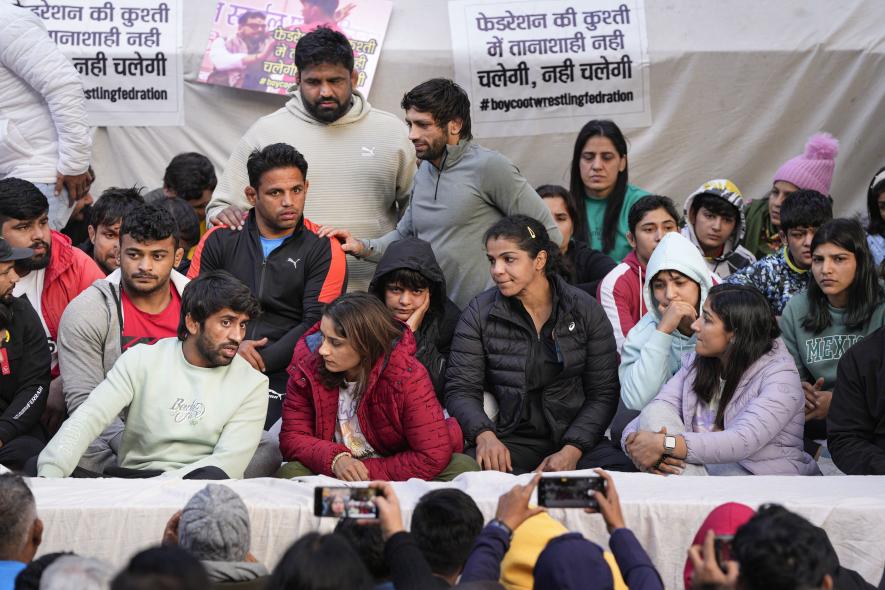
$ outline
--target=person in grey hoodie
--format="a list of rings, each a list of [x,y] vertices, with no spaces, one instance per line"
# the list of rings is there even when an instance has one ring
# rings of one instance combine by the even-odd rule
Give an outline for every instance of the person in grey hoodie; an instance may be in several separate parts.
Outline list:
[[[640,410],[651,401],[661,388],[680,368],[683,355],[694,350],[696,338],[691,326],[698,316],[710,289],[716,282],[696,247],[682,235],[675,233],[666,233],[649,260],[643,294],[648,311],[629,332],[622,351],[619,372],[622,399],[629,410]]]
[[[227,485],[209,484],[193,495],[183,509],[172,516],[167,524],[163,539],[163,545],[178,545],[200,560],[214,588],[246,590],[258,590],[264,587],[269,572],[250,552],[250,520],[247,508],[241,497]]]
[[[415,237],[430,242],[445,277],[449,296],[460,309],[464,309],[473,297],[494,285],[488,271],[488,263],[480,241],[485,231],[503,217],[521,214],[539,220],[546,229],[552,241],[561,245],[562,235],[546,205],[513,163],[500,153],[480,146],[472,141],[469,99],[465,91],[451,80],[437,78],[426,81],[406,93],[401,103],[410,131],[409,135],[421,164],[416,174],[410,203],[395,229],[380,237],[372,239],[359,239],[346,229],[324,228],[319,235],[332,235],[343,241],[342,248],[354,256],[377,262],[391,243],[407,237]]]
[[[682,367],[624,431],[621,444],[640,470],[662,474],[711,475],[816,475],[820,473],[817,464],[803,449],[804,395],[798,372],[787,348],[779,338],[780,332],[767,300],[758,290],[750,286],[723,284],[710,289],[699,318],[692,325],[697,334],[696,351],[683,356]]]

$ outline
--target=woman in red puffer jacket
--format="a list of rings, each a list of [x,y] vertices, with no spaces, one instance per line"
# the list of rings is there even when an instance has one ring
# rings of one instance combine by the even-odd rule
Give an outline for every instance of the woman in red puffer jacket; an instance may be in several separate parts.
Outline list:
[[[378,299],[366,293],[352,293],[340,297],[326,307],[320,322],[308,331],[297,344],[288,370],[289,378],[282,414],[280,446],[283,457],[289,461],[277,475],[288,478],[312,474],[322,474],[348,481],[431,479],[450,479],[463,471],[478,470],[476,463],[460,452],[463,448],[463,436],[456,420],[445,418],[426,369],[415,357],[415,341],[411,330],[396,320]]]

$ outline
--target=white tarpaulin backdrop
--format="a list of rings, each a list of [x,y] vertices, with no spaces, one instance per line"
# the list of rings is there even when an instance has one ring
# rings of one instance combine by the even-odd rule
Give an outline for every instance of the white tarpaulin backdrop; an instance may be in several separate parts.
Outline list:
[[[651,191],[666,194],[680,202],[706,179],[724,177],[733,179],[747,197],[762,197],[780,163],[801,152],[808,136],[821,129],[832,133],[843,142],[832,189],[837,214],[845,215],[864,208],[864,192],[873,174],[885,161],[885,37],[881,33],[885,15],[885,3],[878,0],[847,0],[837,3],[820,0],[783,0],[749,5],[739,0],[656,0],[646,4],[646,17],[650,62],[652,126],[629,132],[631,181]],[[179,128],[101,128],[97,133],[94,157],[98,190],[111,185],[138,183],[152,188],[160,185],[166,162],[178,152],[196,150],[206,153],[221,171],[236,141],[255,119],[279,107],[285,98],[199,84],[195,80],[213,19],[214,1],[184,2],[185,84],[186,126]],[[432,76],[454,76],[447,4],[444,0],[396,0],[370,101],[375,106],[400,115],[399,102],[404,91]],[[575,133],[478,140],[512,158],[532,183],[566,182]],[[575,0],[576,9],[594,6],[590,0]]]

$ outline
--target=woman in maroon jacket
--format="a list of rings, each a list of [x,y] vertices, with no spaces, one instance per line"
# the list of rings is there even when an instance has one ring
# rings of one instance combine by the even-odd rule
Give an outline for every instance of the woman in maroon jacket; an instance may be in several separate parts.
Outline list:
[[[425,479],[451,479],[461,472],[479,469],[474,461],[460,452],[463,448],[463,436],[456,420],[445,418],[426,369],[415,357],[415,341],[411,330],[396,320],[378,299],[366,293],[353,293],[339,297],[325,308],[320,322],[308,331],[298,343],[288,370],[289,378],[282,412],[281,451],[287,462],[277,476],[288,478],[316,473],[352,481]]]

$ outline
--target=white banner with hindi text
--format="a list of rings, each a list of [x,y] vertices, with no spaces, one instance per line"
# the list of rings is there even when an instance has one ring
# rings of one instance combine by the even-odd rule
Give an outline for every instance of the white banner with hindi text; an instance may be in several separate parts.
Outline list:
[[[456,80],[471,96],[473,133],[481,138],[573,132],[592,118],[610,118],[626,129],[651,125],[648,51],[643,0],[450,0],[449,9]]]
[[[21,0],[20,4],[43,19],[52,39],[71,61],[82,77],[91,126],[172,126],[184,124],[181,19],[180,0]]]

